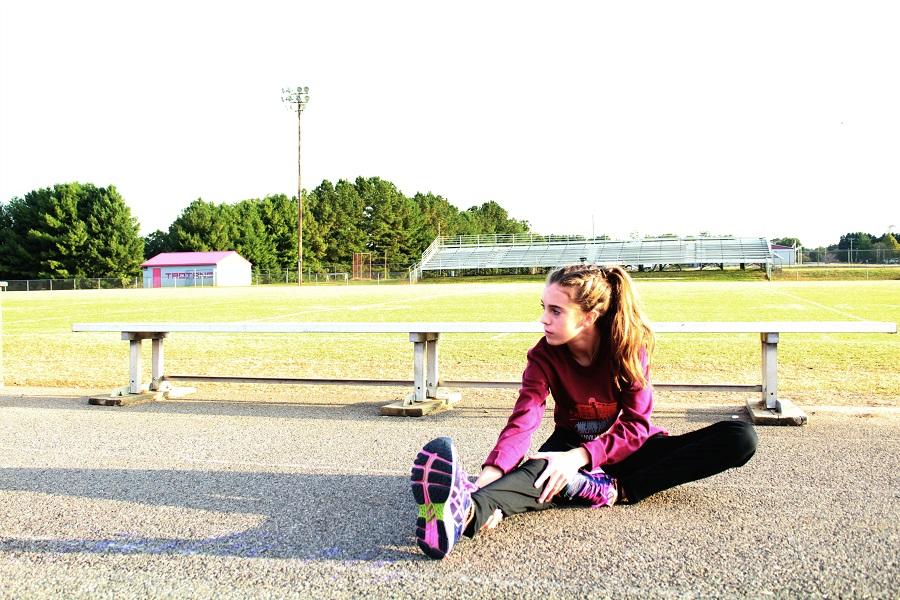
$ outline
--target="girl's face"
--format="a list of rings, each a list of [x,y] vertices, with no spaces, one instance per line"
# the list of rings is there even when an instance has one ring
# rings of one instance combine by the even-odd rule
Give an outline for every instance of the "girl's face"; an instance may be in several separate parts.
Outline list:
[[[584,312],[579,305],[572,301],[566,289],[556,284],[550,284],[545,287],[542,296],[541,302],[543,309],[542,317],[540,321],[544,327],[544,332],[548,343],[555,346],[568,343],[584,333],[585,329],[593,326],[595,319],[592,314]]]

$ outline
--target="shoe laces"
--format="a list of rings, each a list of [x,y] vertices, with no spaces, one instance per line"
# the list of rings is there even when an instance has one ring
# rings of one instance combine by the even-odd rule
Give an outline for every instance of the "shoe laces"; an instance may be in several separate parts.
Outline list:
[[[579,471],[564,492],[565,496],[570,499],[577,499],[589,501],[592,507],[598,507],[611,505],[615,502],[617,495],[614,479],[600,469],[593,471]]]

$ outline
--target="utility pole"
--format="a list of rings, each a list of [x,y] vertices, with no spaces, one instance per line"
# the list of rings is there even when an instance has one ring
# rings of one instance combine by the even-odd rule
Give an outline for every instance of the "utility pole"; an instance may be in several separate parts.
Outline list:
[[[302,265],[303,260],[302,255],[303,246],[302,241],[302,218],[303,212],[302,189],[302,165],[301,161],[302,135],[302,113],[309,100],[309,88],[299,86],[294,89],[286,88],[282,88],[282,101],[288,104],[288,109],[296,111],[298,118],[298,159],[297,182],[298,216],[297,220],[298,250],[298,285],[302,285],[303,278]]]

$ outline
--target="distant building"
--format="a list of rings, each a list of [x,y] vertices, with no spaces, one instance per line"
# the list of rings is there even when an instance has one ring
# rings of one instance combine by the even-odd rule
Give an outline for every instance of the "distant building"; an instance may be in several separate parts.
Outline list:
[[[143,274],[143,288],[172,287],[215,286],[250,286],[252,281],[251,263],[234,251],[220,251],[216,252],[181,252],[161,253],[144,262],[141,266]]]
[[[798,264],[798,255],[800,248],[793,247],[775,244],[770,244],[770,245],[774,259],[774,264],[776,267],[783,266],[789,266]]]

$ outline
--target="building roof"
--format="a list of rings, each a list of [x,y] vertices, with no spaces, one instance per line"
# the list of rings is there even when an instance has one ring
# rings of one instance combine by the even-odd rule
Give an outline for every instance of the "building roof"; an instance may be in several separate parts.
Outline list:
[[[224,259],[232,255],[237,255],[236,251],[211,251],[209,252],[173,252],[161,253],[153,257],[142,263],[141,267],[195,266],[201,266],[216,265]]]

